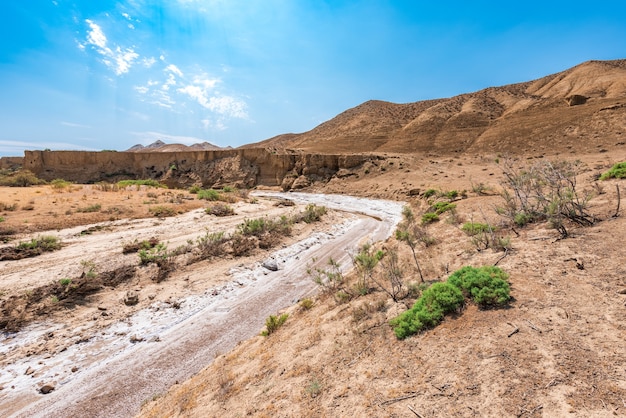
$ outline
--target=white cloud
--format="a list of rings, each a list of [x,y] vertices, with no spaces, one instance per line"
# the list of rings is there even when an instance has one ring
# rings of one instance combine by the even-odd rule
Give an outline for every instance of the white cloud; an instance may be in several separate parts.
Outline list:
[[[151,68],[156,62],[156,59],[153,57],[149,57],[151,58],[145,58],[142,60],[142,64],[147,68]]]
[[[91,126],[80,124],[63,121],[62,120],[61,125],[62,125],[75,128],[83,128],[90,129],[91,127]]]
[[[174,74],[180,76],[178,77],[183,77],[183,73],[182,72],[176,65],[172,64],[171,64],[167,66],[165,70],[170,72]]]
[[[134,89],[141,94],[146,94],[149,90],[149,88],[145,86],[135,86]]]
[[[132,21],[132,20],[131,16],[127,13],[123,12],[125,13],[121,13],[121,15],[125,18],[130,21]]]
[[[112,69],[118,76],[128,72],[132,66],[134,62],[140,56],[131,48],[122,48],[118,45],[114,51],[108,47],[108,41],[106,36],[100,26],[87,18],[85,22],[89,25],[90,29],[87,35],[86,44],[79,44],[79,48],[84,50],[86,45],[91,45],[99,54],[103,56],[102,61],[105,65]]]
[[[96,149],[83,146],[71,143],[59,142],[31,142],[7,140],[0,140],[0,153],[6,154],[9,153],[15,155],[23,155],[23,150],[41,150],[45,149],[58,150],[77,150],[96,151]]]

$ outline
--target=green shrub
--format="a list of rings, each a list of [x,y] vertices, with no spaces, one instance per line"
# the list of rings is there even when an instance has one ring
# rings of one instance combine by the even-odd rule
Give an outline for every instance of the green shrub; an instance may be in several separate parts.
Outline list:
[[[265,336],[269,336],[280,328],[286,321],[289,315],[285,313],[279,316],[271,315],[266,319],[266,330],[262,331],[261,335]]]
[[[434,327],[440,323],[446,313],[454,312],[462,307],[464,300],[462,292],[452,284],[445,282],[435,283],[424,291],[421,296],[410,309],[391,321],[396,336],[400,339],[404,339],[425,329]]]
[[[101,204],[95,204],[82,208],[80,208],[76,209],[76,212],[83,213],[88,213],[99,212],[101,209]]]
[[[198,191],[197,190],[197,195],[198,199],[201,199],[211,201],[215,201],[222,200],[221,195],[217,190],[211,189],[203,189]]]
[[[423,214],[421,219],[421,223],[424,225],[439,221],[439,217],[437,213],[432,212],[428,212],[424,214]]]
[[[300,301],[300,306],[305,310],[309,310],[313,307],[314,303],[312,299],[308,298],[306,298]]]
[[[226,193],[230,193],[234,191],[235,189],[233,187],[229,186],[224,186],[222,189],[222,191]]]
[[[245,219],[243,224],[239,224],[239,229],[242,234],[248,236],[258,236],[267,231],[270,223],[270,221],[265,218],[258,218],[254,219]]]
[[[226,204],[223,204],[219,203],[206,208],[205,211],[207,214],[212,215],[219,216],[217,217],[231,216],[235,214],[234,209],[230,206]]]
[[[494,229],[490,225],[482,223],[467,222],[461,228],[463,232],[470,236],[473,236],[478,234],[492,231]]]
[[[159,218],[164,217],[172,216],[176,215],[176,211],[173,208],[159,205],[154,207],[149,208],[149,213]]]
[[[158,243],[155,247],[148,249],[143,249],[139,250],[138,254],[140,259],[140,264],[145,265],[151,263],[159,263],[167,259],[170,255],[167,250],[167,246],[163,243]]]
[[[59,280],[59,283],[63,286],[67,286],[71,284],[72,280],[71,278],[63,278]]]
[[[429,189],[425,191],[423,195],[424,198],[427,199],[437,194],[437,190],[433,189]]]
[[[60,179],[58,178],[51,181],[50,184],[54,189],[56,189],[60,190],[68,187],[71,186],[71,183],[63,179]]]
[[[318,206],[314,204],[308,204],[305,209],[302,220],[306,223],[311,223],[320,221],[321,217],[327,213],[326,207],[322,206]]]
[[[200,186],[196,185],[193,186],[189,188],[189,193],[193,194],[197,194],[200,190],[202,190]]]
[[[472,299],[475,303],[481,307],[504,306],[510,299],[510,288],[507,282],[508,275],[498,267],[490,266],[485,266],[478,268],[467,266],[456,271],[448,278],[448,282],[462,290],[465,295]]]
[[[626,178],[626,162],[621,162],[616,164],[610,169],[606,172],[604,173],[600,176],[600,180],[606,180],[611,178],[615,178],[619,179]]]
[[[22,170],[17,172],[6,175],[0,176],[0,186],[17,187],[27,187],[29,186],[46,184],[46,181],[38,178],[37,179],[36,175],[28,170]]]
[[[47,252],[56,250],[61,248],[61,244],[57,237],[53,236],[43,236],[31,239],[31,241],[22,242],[18,244],[16,248],[20,251],[33,250],[37,250],[40,252]]]
[[[456,190],[452,190],[445,193],[444,192],[444,196],[450,200],[453,200],[457,198],[459,194],[460,193]]]
[[[447,211],[451,211],[455,209],[456,209],[456,204],[452,204],[447,202],[437,202],[431,207],[430,212],[434,212],[439,215]]]

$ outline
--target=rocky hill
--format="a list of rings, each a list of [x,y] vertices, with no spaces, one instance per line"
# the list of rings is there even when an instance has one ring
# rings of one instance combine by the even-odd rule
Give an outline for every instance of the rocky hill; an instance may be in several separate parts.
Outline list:
[[[532,81],[487,89],[450,98],[399,104],[380,101],[369,101],[347,111],[305,133],[281,135],[246,147],[266,147],[323,153],[358,152],[429,153],[441,154],[497,152],[518,153],[539,153],[557,149],[561,152],[594,151],[610,148],[624,142],[623,133],[626,127],[626,60],[609,61],[589,61],[562,72]]]
[[[127,152],[140,152],[144,153],[153,152],[173,152],[196,151],[215,150],[230,149],[230,147],[222,148],[208,142],[197,143],[189,146],[182,144],[174,143],[176,144],[168,144],[160,140],[158,140],[153,143],[146,146],[139,144],[135,145],[127,150]]]

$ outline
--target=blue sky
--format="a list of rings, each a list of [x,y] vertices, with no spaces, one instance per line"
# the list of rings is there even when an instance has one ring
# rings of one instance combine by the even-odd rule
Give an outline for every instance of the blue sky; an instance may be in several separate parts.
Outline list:
[[[24,149],[124,150],[138,143],[146,145],[157,140],[189,144],[206,141],[221,146],[235,146],[263,140],[282,133],[307,131],[345,110],[371,99],[402,103],[451,96],[488,87],[526,81],[569,68],[586,60],[626,58],[626,3],[622,1],[585,2],[563,1],[485,2],[288,0],[4,0],[0,17],[0,155],[22,155]]]

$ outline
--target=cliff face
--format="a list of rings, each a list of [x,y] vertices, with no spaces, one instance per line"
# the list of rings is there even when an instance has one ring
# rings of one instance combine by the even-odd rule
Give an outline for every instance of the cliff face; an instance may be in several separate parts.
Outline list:
[[[309,181],[326,181],[333,177],[339,170],[354,168],[375,157],[363,155],[316,155],[306,154],[272,153],[264,149],[250,149],[207,151],[165,152],[153,153],[62,151],[25,151],[23,167],[31,171],[41,178],[47,180],[58,178],[80,183],[93,183],[103,181],[117,181],[123,179],[145,179],[150,178],[162,181],[172,187],[188,187],[192,185],[199,185],[205,187],[220,187],[224,185],[230,185],[238,187],[252,187],[256,185],[276,186],[281,185],[286,189],[292,188],[283,182],[286,176],[293,178],[303,177]]]

